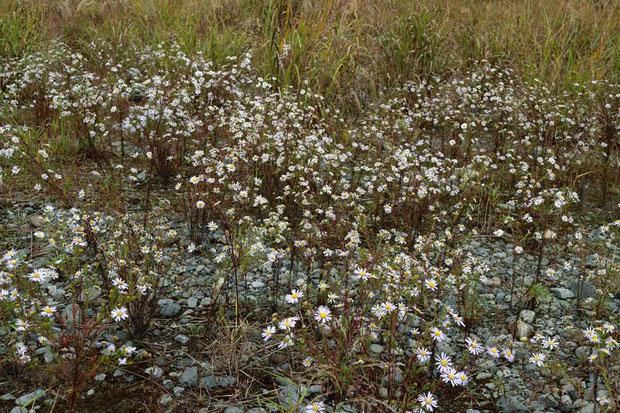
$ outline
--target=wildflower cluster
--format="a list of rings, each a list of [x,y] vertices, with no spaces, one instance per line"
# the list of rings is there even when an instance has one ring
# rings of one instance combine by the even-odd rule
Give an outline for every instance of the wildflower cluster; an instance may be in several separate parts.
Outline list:
[[[458,78],[421,80],[395,89],[354,123],[323,104],[321,96],[310,90],[277,89],[250,69],[250,56],[229,59],[218,68],[201,54],[187,55],[175,43],[132,49],[119,56],[107,45],[93,45],[93,58],[100,67],[60,43],[56,48],[8,62],[1,70],[3,111],[14,116],[0,127],[1,184],[55,200],[64,207],[46,207],[46,227],[32,233],[32,246],[25,250],[8,250],[1,261],[0,296],[17,360],[29,363],[43,346],[54,356],[78,348],[68,340],[81,339],[82,357],[106,357],[125,364],[136,351],[132,345],[120,346],[107,337],[121,326],[143,337],[172,277],[183,271],[181,255],[207,256],[214,269],[208,286],[211,318],[220,304],[239,326],[246,311],[259,319],[264,346],[288,355],[300,377],[321,380],[323,393],[305,404],[306,411],[324,411],[329,401],[366,400],[361,406],[372,411],[387,403],[408,412],[444,409],[447,394],[472,394],[484,365],[525,366],[522,370],[550,371],[563,357],[555,355],[577,335],[589,352],[583,364],[604,379],[608,397],[614,398],[612,370],[617,358],[617,335],[611,302],[617,297],[619,268],[617,263],[618,209],[618,135],[620,127],[620,85],[593,82],[560,94],[537,82],[524,83],[513,73],[482,62]],[[534,325],[528,311],[542,307],[551,290],[562,297],[575,298],[578,319],[564,318],[565,334],[552,325]],[[563,287],[570,281],[593,284],[596,296],[585,300]],[[506,324],[482,338],[485,317],[506,319]],[[47,247],[54,256],[40,266],[33,263],[37,252]],[[483,252],[482,242],[500,250],[492,257]],[[62,292],[55,286],[60,278],[69,282]],[[493,294],[503,283],[507,279],[509,291]],[[594,217],[586,210],[597,207],[602,212]],[[251,287],[261,290],[250,298]]]
[[[113,366],[126,364],[139,353],[130,342],[121,344],[115,333],[117,323],[123,322],[136,337],[145,333],[167,280],[174,274],[172,258],[173,252],[166,244],[175,234],[167,228],[165,222],[151,219],[149,230],[129,216],[114,216],[98,213],[91,215],[76,209],[62,211],[48,205],[44,210],[44,226],[34,233],[35,242],[26,250],[7,250],[2,257],[0,276],[0,310],[3,316],[4,340],[14,349],[15,361],[20,364],[45,362],[61,373],[70,386],[71,403],[75,403],[77,395],[87,380]],[[45,256],[43,261],[34,257]]]

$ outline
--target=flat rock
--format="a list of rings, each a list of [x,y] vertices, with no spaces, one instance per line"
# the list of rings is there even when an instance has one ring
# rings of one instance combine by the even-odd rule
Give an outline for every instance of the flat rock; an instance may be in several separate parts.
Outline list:
[[[528,338],[533,334],[533,329],[531,325],[520,320],[517,320],[515,327],[514,323],[509,325],[509,329],[511,332],[514,331],[515,337],[516,339],[520,340],[524,338]]]
[[[596,288],[590,281],[586,280],[582,282],[576,281],[571,281],[569,284],[568,289],[577,297],[581,299],[590,298],[596,298],[597,295]]]
[[[15,401],[15,405],[23,406],[30,403],[35,400],[42,398],[46,396],[46,394],[45,390],[41,389],[37,389],[36,391],[29,393],[17,398]]]
[[[275,366],[278,366],[282,364],[287,361],[287,356],[283,353],[274,353],[270,355],[269,360],[270,363]]]
[[[235,377],[231,376],[208,376],[200,379],[200,386],[207,389],[211,389],[219,387],[223,388],[233,386],[237,381]]]
[[[37,228],[41,227],[45,223],[45,219],[43,216],[39,215],[32,215],[29,217],[29,221],[31,225]]]
[[[161,367],[157,366],[153,366],[146,369],[145,368],[145,372],[154,378],[161,378],[163,374],[163,370]]]
[[[160,313],[164,316],[170,317],[178,315],[181,311],[181,307],[178,303],[170,302],[165,304],[160,308]]]
[[[190,387],[196,386],[198,383],[198,369],[195,365],[191,367],[187,367],[183,372],[179,379],[179,384]]]
[[[101,290],[100,288],[92,287],[82,292],[81,291],[80,297],[81,301],[92,301],[96,300],[102,295]]]
[[[289,384],[284,387],[278,392],[278,398],[282,406],[288,409],[293,409],[301,403],[301,398],[298,387],[292,384]]]
[[[455,352],[453,348],[447,343],[444,340],[443,342],[439,342],[437,345],[437,351],[441,353],[441,352],[451,355],[455,354]]]
[[[369,350],[373,353],[378,354],[382,352],[383,352],[383,346],[379,345],[381,344],[370,344]]]
[[[500,398],[497,403],[497,408],[499,412],[506,413],[529,413],[530,411],[525,405],[514,396],[507,395]]]
[[[589,403],[587,404],[579,410],[579,413],[595,413],[596,409],[594,403]]]
[[[164,405],[168,403],[173,400],[172,396],[171,396],[167,394],[164,394],[160,397],[159,402],[160,404]]]
[[[198,299],[195,297],[191,297],[187,299],[187,304],[189,308],[196,308],[198,305]]]
[[[357,413],[357,409],[354,407],[348,404],[345,404],[341,406],[336,410],[336,413]]]
[[[575,297],[575,294],[569,289],[561,287],[557,287],[559,288],[552,288],[551,290],[558,299],[565,300],[570,299]]]
[[[492,378],[493,376],[493,375],[487,372],[481,372],[476,375],[476,380],[487,380]]]
[[[535,312],[531,310],[523,309],[520,313],[520,318],[523,322],[531,324],[534,320],[535,316]]]
[[[484,285],[491,287],[500,287],[501,285],[501,279],[498,277],[491,277],[493,278],[488,278],[482,281]]]
[[[77,305],[78,304],[74,304],[66,307],[61,311],[61,316],[65,324],[72,327],[73,326],[81,323],[81,312]]]

